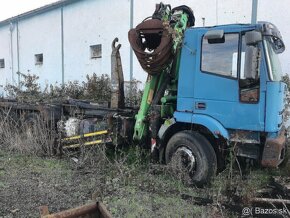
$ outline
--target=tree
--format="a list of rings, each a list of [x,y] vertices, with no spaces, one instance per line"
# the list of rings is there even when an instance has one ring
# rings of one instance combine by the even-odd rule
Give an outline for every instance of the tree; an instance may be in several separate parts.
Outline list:
[[[282,81],[287,84],[288,90],[289,92],[290,90],[290,79],[289,74],[284,74],[286,75],[282,76]]]

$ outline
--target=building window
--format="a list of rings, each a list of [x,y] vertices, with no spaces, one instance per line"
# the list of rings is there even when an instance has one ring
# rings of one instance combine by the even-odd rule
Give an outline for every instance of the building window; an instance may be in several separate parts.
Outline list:
[[[102,56],[102,45],[100,44],[96,44],[98,45],[94,45],[90,46],[91,56],[92,59],[97,58],[101,58]]]
[[[238,53],[239,35],[237,34],[225,34],[224,41],[211,43],[207,39],[203,38],[202,51],[202,64],[201,69],[202,71],[217,74],[223,76],[237,78]]]
[[[43,54],[35,54],[35,65],[42,65],[43,63]]]
[[[0,59],[0,68],[5,68],[5,60],[4,59]]]

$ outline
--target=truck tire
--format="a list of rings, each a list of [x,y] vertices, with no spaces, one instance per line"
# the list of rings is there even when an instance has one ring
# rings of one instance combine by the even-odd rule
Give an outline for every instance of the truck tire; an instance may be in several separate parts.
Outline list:
[[[185,172],[191,181],[190,180],[190,184],[193,184],[199,187],[209,183],[211,179],[215,176],[217,168],[217,158],[215,152],[213,148],[209,142],[204,136],[197,132],[189,131],[183,131],[173,135],[169,141],[166,148],[165,155],[166,164],[169,164],[173,159],[173,157],[179,157],[184,168],[188,172]],[[170,164],[175,164],[174,162]]]

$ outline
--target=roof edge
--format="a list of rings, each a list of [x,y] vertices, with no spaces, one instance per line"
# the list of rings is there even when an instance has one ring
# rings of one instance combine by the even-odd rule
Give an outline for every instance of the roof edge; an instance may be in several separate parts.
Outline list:
[[[56,2],[37,8],[32,10],[9,18],[2,21],[0,21],[0,27],[7,25],[14,22],[18,22],[19,20],[23,20],[34,16],[40,14],[56,9],[60,8],[65,6],[76,2],[80,1],[82,0],[61,0]]]

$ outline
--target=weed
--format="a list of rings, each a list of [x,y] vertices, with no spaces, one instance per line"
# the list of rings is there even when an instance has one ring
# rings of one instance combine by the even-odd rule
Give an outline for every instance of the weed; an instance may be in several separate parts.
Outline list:
[[[111,82],[109,77],[106,73],[99,76],[94,73],[94,74],[86,76],[86,80],[82,82],[76,81],[69,81],[66,83],[61,85],[57,84],[46,86],[43,90],[40,86],[39,81],[39,77],[33,74],[26,74],[28,75],[21,74],[22,79],[19,85],[8,84],[4,87],[8,98],[16,99],[21,102],[51,102],[64,100],[68,98],[79,99],[91,101],[96,101],[103,104],[107,105],[111,98]],[[142,93],[138,87],[138,85],[140,82],[134,79],[135,80],[131,81],[129,87],[126,87],[125,100],[127,106],[134,106],[138,105],[141,101]]]
[[[11,151],[16,151],[22,154],[30,154],[50,156],[54,154],[55,143],[56,133],[53,127],[53,123],[44,120],[36,114],[30,114],[35,115],[28,120],[21,121],[20,118],[15,112],[7,110],[8,111],[3,111],[0,115],[0,145],[1,147]]]

